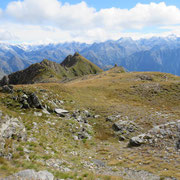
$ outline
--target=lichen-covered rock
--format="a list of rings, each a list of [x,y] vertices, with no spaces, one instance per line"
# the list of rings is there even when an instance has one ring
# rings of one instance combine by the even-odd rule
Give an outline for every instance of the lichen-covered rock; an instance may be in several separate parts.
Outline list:
[[[10,118],[9,116],[5,116],[3,119],[2,121],[1,119],[0,126],[0,137],[5,138],[3,139],[9,138],[13,138],[11,139],[17,138],[19,140],[26,140],[27,138],[26,130],[23,124],[16,118]]]
[[[138,146],[142,144],[149,144],[153,146],[157,146],[161,144],[161,148],[163,146],[171,146],[175,144],[177,149],[180,147],[179,143],[180,127],[180,120],[176,121],[178,122],[171,122],[164,124],[159,125],[154,127],[147,132],[148,133],[141,134],[137,136],[133,137],[129,140],[129,146]]]
[[[134,122],[130,121],[126,121],[120,120],[116,122],[115,122],[112,127],[114,130],[115,131],[121,131],[123,134],[124,131],[133,132],[137,129],[137,126]]]
[[[149,134],[142,134],[131,138],[129,142],[129,146],[139,146],[148,142],[149,139],[152,139],[152,136]]]
[[[13,93],[13,86],[8,85],[4,85],[3,87],[2,85],[2,92],[5,93]]]
[[[113,122],[119,120],[120,120],[121,116],[122,115],[111,115],[113,116],[108,116],[106,119],[106,121]]]
[[[2,180],[17,180],[15,179],[22,180],[54,180],[54,178],[53,174],[52,174],[49,172],[45,170],[46,171],[41,171],[37,172],[31,169],[26,169],[28,170],[24,170],[17,173],[11,176],[1,179]]]
[[[41,102],[35,93],[31,93],[28,97],[28,101],[27,99],[29,105],[31,106],[29,107],[36,108],[42,109],[43,108]]]
[[[126,138],[128,139],[133,136],[133,134],[139,130],[141,128],[133,122],[131,121],[126,121],[120,120],[116,122],[112,125],[113,130],[114,130],[116,135],[118,136],[120,141],[122,141],[126,139]]]
[[[141,80],[148,81],[152,81],[153,80],[152,76],[144,74],[140,75],[138,75],[137,78],[139,78]]]

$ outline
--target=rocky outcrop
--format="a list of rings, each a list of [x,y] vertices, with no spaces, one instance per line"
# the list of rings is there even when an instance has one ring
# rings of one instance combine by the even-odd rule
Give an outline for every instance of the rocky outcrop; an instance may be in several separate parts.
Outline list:
[[[18,96],[13,96],[13,100],[19,103],[21,108],[27,109],[30,108],[34,108],[43,109],[43,107],[41,101],[36,94],[37,93],[30,92],[26,92],[19,90],[17,90]]]
[[[5,148],[6,144],[6,140],[8,139],[20,141],[26,141],[27,139],[27,135],[26,130],[23,124],[16,118],[10,118],[9,116],[5,116],[5,117],[0,116],[0,156],[5,157],[3,158],[11,159],[12,157],[12,148],[8,149],[8,147]]]
[[[163,144],[163,146],[172,146],[172,140],[173,142],[173,146],[175,145],[177,149],[179,149],[179,145],[180,129],[180,120],[176,121],[178,122],[171,122],[164,124],[156,126],[150,130],[146,133],[141,134],[137,136],[133,137],[129,140],[129,146],[139,146],[143,144],[148,144],[154,146],[158,146]]]
[[[115,122],[112,127],[114,131],[118,131],[122,133],[123,134],[132,133],[130,132],[135,132],[136,131],[138,127],[135,123],[131,121],[127,121],[119,120],[120,121]]]
[[[138,127],[138,125],[131,121],[126,121],[120,120],[116,122],[112,125],[112,127],[115,132],[116,136],[118,136],[118,137],[120,141],[124,141],[124,140],[128,139],[133,136],[136,131],[137,133],[139,129],[140,131],[140,127]]]
[[[42,109],[43,108],[39,99],[35,93],[30,93],[28,96],[28,97],[27,101],[31,108],[32,107],[33,108],[37,108]]]
[[[140,75],[137,75],[137,78],[143,81],[152,81],[153,80],[152,76],[144,74]]]
[[[4,85],[3,87],[2,85],[2,90],[0,90],[4,93],[13,93],[13,86],[9,85]]]
[[[9,85],[9,79],[7,75],[5,76],[4,76],[0,82],[0,86]]]
[[[11,139],[9,138],[13,139],[22,140],[26,140],[27,137],[26,130],[23,124],[16,118],[10,118],[9,116],[5,116],[2,120],[1,118],[0,127],[0,137],[6,139]]]
[[[23,180],[54,180],[54,178],[53,174],[52,174],[49,172],[45,170],[46,171],[42,171],[36,172],[37,171],[30,169],[26,169],[28,170],[24,170],[17,173],[11,176],[4,178],[0,179],[3,180],[16,180],[14,179]]]
[[[152,140],[152,136],[150,134],[146,133],[145,134],[141,134],[137,136],[131,138],[129,142],[129,146],[139,146],[143,144],[146,144],[151,138]]]

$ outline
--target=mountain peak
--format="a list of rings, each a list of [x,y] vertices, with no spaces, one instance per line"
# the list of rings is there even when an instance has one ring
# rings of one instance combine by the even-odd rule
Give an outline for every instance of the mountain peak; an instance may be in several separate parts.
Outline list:
[[[63,62],[61,63],[61,67],[62,66],[69,69],[70,70],[72,70],[75,74],[75,76],[80,75],[80,76],[88,74],[95,74],[103,71],[101,70],[103,69],[101,69],[97,66],[88,60],[77,52],[72,56],[72,55],[67,56]]]
[[[74,56],[79,56],[81,55],[77,52],[75,52]]]
[[[69,68],[76,65],[78,62],[83,62],[88,64],[92,63],[91,62],[82,56],[77,52],[72,56],[72,55],[67,56],[63,62],[60,64],[64,67],[65,67]]]

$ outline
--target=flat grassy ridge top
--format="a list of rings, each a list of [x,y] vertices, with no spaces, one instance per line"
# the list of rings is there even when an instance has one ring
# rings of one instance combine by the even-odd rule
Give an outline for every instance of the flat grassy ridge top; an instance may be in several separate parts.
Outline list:
[[[51,82],[59,82],[66,79],[70,79],[90,74],[97,74],[103,71],[97,66],[79,54],[75,52],[74,56],[68,56],[61,64],[45,59],[42,62],[34,64],[30,66],[24,70],[13,73],[9,75],[8,76],[10,80],[10,84],[27,84]]]
[[[41,112],[41,110],[33,109],[21,109],[12,99],[12,95],[0,92],[0,109],[5,114],[21,119],[27,130],[28,138],[33,141],[21,142],[14,140],[7,140],[6,145],[7,153],[11,152],[13,156],[11,160],[0,158],[0,177],[3,177],[23,169],[47,170],[53,173],[57,178],[66,179],[125,179],[139,179],[138,172],[144,171],[150,173],[149,179],[152,179],[152,175],[158,176],[162,179],[169,177],[180,179],[179,168],[180,153],[175,149],[175,143],[172,139],[166,149],[161,145],[153,146],[143,145],[139,147],[135,147],[131,148],[127,147],[127,141],[119,141],[115,133],[112,128],[112,123],[106,121],[106,117],[114,115],[120,115],[122,120],[128,121],[132,121],[141,127],[141,133],[148,132],[153,126],[175,121],[180,120],[180,77],[169,74],[154,72],[144,72],[122,73],[121,68],[115,67],[115,68],[97,75],[87,75],[66,83],[48,83],[28,85],[17,85],[13,88],[37,93],[42,102],[53,108],[53,102],[62,100],[64,103],[58,106],[67,110],[71,113],[76,109],[87,110],[95,115],[101,115],[96,118],[92,117],[88,118],[88,124],[93,128],[88,132],[93,137],[89,140],[75,140],[72,135],[77,132],[81,125],[72,118],[66,118],[58,117],[54,112],[49,115],[44,114],[40,117],[34,115],[35,112]],[[58,168],[50,165],[52,159],[62,161]],[[103,166],[92,164],[98,160],[104,163]],[[64,168],[71,169],[65,172]]]

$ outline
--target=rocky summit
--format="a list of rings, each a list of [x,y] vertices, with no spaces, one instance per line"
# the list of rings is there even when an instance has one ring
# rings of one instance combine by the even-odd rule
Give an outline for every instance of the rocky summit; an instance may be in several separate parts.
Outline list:
[[[33,64],[31,65],[27,68],[23,70],[4,76],[0,82],[1,86],[9,84],[27,84],[40,83],[53,82],[62,81],[73,78],[90,74],[97,74],[103,71],[97,66],[76,52],[73,56],[71,55],[67,56],[64,61],[60,64],[59,64],[55,62],[44,59],[42,62]]]
[[[47,60],[32,65],[28,68],[3,77],[1,81],[0,94],[0,180],[20,179],[25,180],[54,180],[58,179],[93,180],[101,179],[150,180],[179,180],[180,176],[179,172],[180,166],[180,77],[170,74],[155,72],[128,72],[122,67],[115,66],[107,71],[103,71],[76,52],[73,56],[69,56],[60,64]]]

